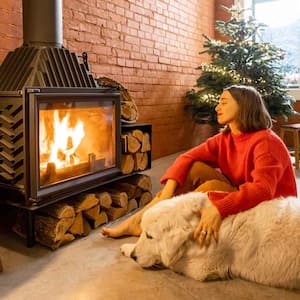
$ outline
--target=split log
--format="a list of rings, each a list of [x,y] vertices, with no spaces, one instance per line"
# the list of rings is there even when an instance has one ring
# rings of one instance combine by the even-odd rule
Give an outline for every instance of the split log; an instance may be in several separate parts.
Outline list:
[[[131,96],[127,89],[119,83],[112,79],[107,77],[101,77],[96,79],[99,85],[112,87],[116,88],[121,91],[120,92],[121,98],[122,99],[121,104],[121,118],[122,122],[126,122],[131,123],[135,122],[138,118],[138,110],[134,100]]]
[[[100,213],[100,206],[98,205],[95,206],[87,210],[83,211],[84,218],[85,217],[89,219],[94,220],[95,220]]]
[[[128,205],[127,212],[130,212],[138,208],[138,204],[136,199],[133,198],[128,201]]]
[[[65,218],[75,217],[75,212],[74,208],[70,205],[69,205],[64,202],[59,202],[52,205],[47,206],[40,209],[40,212],[58,219]]]
[[[128,203],[128,196],[126,192],[124,192],[108,188],[108,189],[105,190],[110,194],[112,201],[113,205],[118,207],[122,207],[126,209],[127,209]]]
[[[143,136],[142,141],[141,152],[151,151],[149,150],[151,150],[150,135],[148,133],[144,133]]]
[[[63,245],[72,241],[75,239],[74,235],[73,235],[70,233],[65,233],[62,238],[62,239],[56,242],[52,242],[48,240],[43,236],[41,236],[37,237],[37,241],[41,244],[46,246],[52,249],[53,250],[55,250]]]
[[[144,191],[139,187],[136,187],[136,189],[135,193],[133,197],[134,198],[136,199],[141,197]]]
[[[127,209],[120,207],[110,207],[106,212],[108,216],[109,220],[111,220],[112,221],[117,219],[123,216],[127,213]]]
[[[100,226],[100,225],[108,223],[108,217],[106,212],[102,211],[103,212],[100,212],[99,216],[94,220],[92,225],[94,229]]]
[[[135,137],[130,133],[128,133],[127,136],[127,149],[129,153],[135,153],[141,148],[141,144],[137,138]]]
[[[152,186],[151,179],[148,175],[141,174],[137,174],[133,176],[132,176],[129,178],[128,178],[127,182],[135,185],[139,187],[143,190],[146,191],[150,191],[152,190]]]
[[[93,229],[94,229],[103,224],[108,222],[108,217],[106,213],[103,211],[102,213],[100,206],[98,205],[86,211],[83,211],[83,215],[88,219],[89,223]]]
[[[148,165],[148,154],[145,152],[138,152],[134,154],[134,162],[135,160],[134,169],[136,171],[142,171],[146,169]]]
[[[128,183],[124,181],[118,181],[112,184],[112,185],[114,189],[119,191],[124,192],[127,194],[129,199],[134,198],[135,193],[136,189],[136,186],[132,184]]]
[[[70,227],[74,221],[74,217],[72,218],[68,218],[58,219],[48,216],[36,215],[35,218],[35,228],[36,238],[41,241],[42,241],[48,245],[52,245],[56,242],[61,241],[64,237],[65,233],[70,229]]]
[[[83,218],[83,234],[81,235],[85,236],[89,235],[92,229],[90,224],[89,223],[87,219]]]
[[[131,131],[132,136],[134,136],[142,145],[143,141],[143,138],[144,134],[141,130],[137,129]]]
[[[121,104],[121,117],[124,119],[129,121],[133,121],[137,120],[138,112],[137,114],[137,109],[136,105],[132,102],[128,101],[122,101]]]
[[[129,154],[123,154],[121,158],[121,172],[124,174],[128,174],[133,172],[134,168],[134,160],[133,155]]]
[[[92,207],[97,205],[99,202],[99,200],[94,193],[91,193],[87,194],[81,194],[78,199],[72,200],[71,200],[69,204],[74,206],[75,212],[77,213],[84,210],[87,210]]]
[[[152,199],[152,193],[148,191],[144,192],[141,196],[139,200],[139,207],[142,207],[149,203]]]
[[[83,219],[82,212],[78,212],[75,217],[75,219],[73,223],[69,229],[68,231],[74,235],[79,235],[79,236],[83,235],[84,231]]]
[[[111,197],[109,193],[105,191],[99,191],[101,192],[96,192],[95,196],[99,199],[99,203],[101,207],[107,208],[111,207],[112,201]]]

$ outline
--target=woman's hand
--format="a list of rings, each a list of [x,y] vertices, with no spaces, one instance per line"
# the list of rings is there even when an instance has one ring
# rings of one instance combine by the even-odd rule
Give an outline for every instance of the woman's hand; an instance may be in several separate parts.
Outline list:
[[[204,243],[206,244],[204,245],[209,246],[212,235],[213,235],[216,241],[218,241],[218,235],[220,226],[222,221],[221,216],[217,208],[213,205],[211,206],[202,208],[200,211],[201,217],[200,221],[194,232],[194,238],[196,239],[198,238],[199,243],[201,248],[202,247]]]

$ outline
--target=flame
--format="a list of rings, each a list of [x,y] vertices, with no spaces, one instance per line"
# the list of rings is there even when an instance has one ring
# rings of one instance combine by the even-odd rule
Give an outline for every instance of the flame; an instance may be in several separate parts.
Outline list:
[[[59,114],[58,110],[55,110],[53,116],[53,135],[51,135],[52,139],[50,139],[49,134],[46,129],[45,118],[40,123],[40,154],[48,154],[49,156],[48,161],[41,165],[47,164],[49,162],[55,163],[57,169],[63,168],[67,166],[78,164],[80,160],[76,151],[82,140],[85,135],[83,122],[79,120],[76,123],[74,127],[69,127],[70,114],[68,113],[60,120]]]

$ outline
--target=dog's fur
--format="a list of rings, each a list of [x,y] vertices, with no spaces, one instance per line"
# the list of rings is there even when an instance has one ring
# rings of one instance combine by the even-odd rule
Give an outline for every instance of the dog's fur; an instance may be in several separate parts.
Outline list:
[[[123,244],[120,249],[124,255],[135,259],[138,264],[145,268],[153,267],[157,265],[162,265],[175,271],[200,281],[216,279],[224,279],[238,277],[255,282],[272,286],[288,288],[300,288],[300,200],[294,197],[281,198],[263,202],[252,209],[225,218],[221,224],[218,244],[213,238],[209,247],[200,247],[197,240],[193,240],[193,233],[200,219],[199,212],[200,208],[211,205],[206,193],[194,192],[183,195],[167,200],[161,201],[144,213],[141,224],[142,233],[136,244]]]

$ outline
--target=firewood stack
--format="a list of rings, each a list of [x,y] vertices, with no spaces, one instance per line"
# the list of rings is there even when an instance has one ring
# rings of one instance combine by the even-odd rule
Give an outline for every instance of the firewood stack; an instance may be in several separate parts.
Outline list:
[[[138,110],[134,100],[131,96],[127,89],[119,83],[112,79],[107,77],[101,77],[96,79],[97,83],[102,86],[115,88],[119,90],[120,91],[121,99],[121,121],[124,123],[134,123],[137,121],[138,117]]]
[[[150,157],[149,151],[151,151],[151,147],[150,136],[148,132],[143,132],[138,129],[134,129],[136,130],[131,130],[122,134],[121,139],[122,137],[122,153],[121,166],[121,170],[123,174],[128,174],[135,171],[141,171],[145,170],[148,166],[149,162],[149,155]]]
[[[39,209],[35,217],[35,237],[38,242],[54,250],[66,243],[70,242],[77,238],[88,235],[92,229],[98,228],[99,226],[115,220],[136,209],[142,207],[152,200],[152,196],[151,192],[152,186],[150,176],[137,174],[127,178],[107,185],[88,193],[81,194],[73,199],[68,199]],[[24,213],[20,213],[13,228],[15,232],[25,238],[25,217]]]

